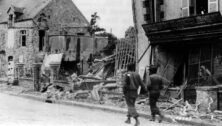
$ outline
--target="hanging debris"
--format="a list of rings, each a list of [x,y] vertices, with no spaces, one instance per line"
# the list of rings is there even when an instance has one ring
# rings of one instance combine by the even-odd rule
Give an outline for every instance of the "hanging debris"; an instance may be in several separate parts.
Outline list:
[[[123,39],[117,42],[116,48],[116,52],[115,69],[116,71],[120,69],[126,69],[128,64],[131,64],[136,63],[135,46],[136,46],[135,44],[135,40],[131,38],[125,38],[127,39]]]

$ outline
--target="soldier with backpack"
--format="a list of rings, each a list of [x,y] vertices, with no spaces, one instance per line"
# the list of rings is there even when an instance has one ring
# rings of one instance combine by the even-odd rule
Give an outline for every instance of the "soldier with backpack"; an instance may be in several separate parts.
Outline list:
[[[131,118],[132,116],[135,120],[135,126],[138,126],[139,124],[138,116],[139,118],[139,116],[136,110],[135,105],[136,99],[138,96],[138,90],[142,88],[145,90],[146,90],[146,87],[142,81],[138,73],[134,72],[135,70],[135,64],[131,64],[127,66],[127,72],[124,77],[123,84],[123,93],[125,97],[126,103],[128,108],[127,121],[126,119],[125,123],[130,124],[131,122]]]

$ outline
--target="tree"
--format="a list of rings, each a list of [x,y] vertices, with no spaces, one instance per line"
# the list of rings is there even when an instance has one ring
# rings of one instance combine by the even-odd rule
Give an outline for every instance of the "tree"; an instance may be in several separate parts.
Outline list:
[[[95,13],[91,15],[90,25],[89,30],[91,36],[98,32],[105,31],[105,29],[104,28],[100,28],[97,24],[97,20],[101,18],[97,15],[97,12],[95,12]]]

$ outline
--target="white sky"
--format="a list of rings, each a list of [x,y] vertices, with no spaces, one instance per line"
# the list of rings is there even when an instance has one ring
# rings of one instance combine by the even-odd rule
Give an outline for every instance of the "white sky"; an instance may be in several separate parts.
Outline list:
[[[107,32],[110,32],[112,28],[112,33],[119,38],[120,38],[124,37],[125,33],[125,32],[129,26],[133,26],[132,6],[131,1],[132,0],[73,0],[76,5],[84,15],[87,19],[89,22],[91,18],[91,13],[92,15],[95,11],[100,17],[100,19],[98,23],[99,26],[106,29]]]

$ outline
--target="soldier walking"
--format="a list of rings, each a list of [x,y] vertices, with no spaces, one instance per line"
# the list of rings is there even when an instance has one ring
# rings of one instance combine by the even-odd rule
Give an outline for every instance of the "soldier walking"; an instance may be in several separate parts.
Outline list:
[[[139,118],[139,116],[136,110],[135,105],[136,99],[138,96],[138,90],[141,85],[141,88],[145,89],[145,87],[138,73],[132,71],[136,70],[135,69],[135,65],[133,64],[131,64],[127,66],[127,71],[129,71],[125,74],[123,84],[123,91],[125,98],[128,109],[127,120],[126,119],[125,123],[130,124],[131,122],[131,117],[133,117],[134,118],[136,122],[135,121],[135,126],[138,126],[139,124],[138,116]]]
[[[161,123],[163,118],[163,116],[160,111],[156,104],[160,96],[160,92],[163,88],[163,84],[165,83],[169,83],[170,82],[166,80],[166,79],[161,76],[155,73],[157,73],[157,67],[155,66],[151,66],[149,70],[149,76],[150,74],[149,79],[148,86],[149,98],[151,114],[152,117],[150,121],[155,121],[155,116],[158,115],[159,115],[159,123]]]

